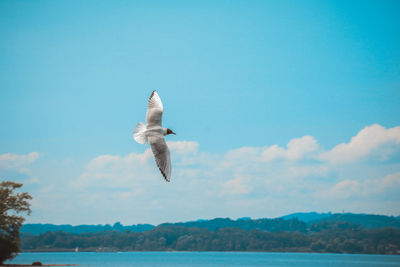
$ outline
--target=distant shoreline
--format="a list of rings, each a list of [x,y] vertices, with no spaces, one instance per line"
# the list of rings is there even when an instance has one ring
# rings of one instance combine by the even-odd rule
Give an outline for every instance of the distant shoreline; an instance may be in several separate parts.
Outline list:
[[[0,265],[0,267],[18,267],[35,266],[78,266],[80,265],[74,264],[44,264],[40,265],[24,264],[3,264],[5,265]]]
[[[310,254],[326,254],[349,255],[366,255],[399,256],[400,253],[387,254],[375,253],[359,253],[337,252],[329,252],[307,251],[299,251],[291,250],[283,251],[285,250],[275,251],[268,251],[252,250],[240,251],[236,250],[216,251],[201,250],[195,251],[196,250],[191,251],[185,250],[162,250],[132,251],[124,250],[100,251],[88,250],[76,252],[72,250],[59,250],[55,251],[41,250],[34,250],[30,251],[23,251],[18,254],[25,253],[72,253],[76,254],[83,253],[158,253],[162,252],[171,253],[171,252],[176,253],[233,253],[287,253]],[[59,265],[55,264],[51,265],[45,265],[45,264],[41,266],[79,266],[74,264],[66,265]],[[33,266],[31,265],[26,265],[10,264],[8,265],[0,265],[0,267],[7,266]]]

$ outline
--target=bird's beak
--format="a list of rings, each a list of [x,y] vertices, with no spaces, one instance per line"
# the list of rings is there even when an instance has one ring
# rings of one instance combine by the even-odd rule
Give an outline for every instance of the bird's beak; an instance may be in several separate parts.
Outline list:
[[[171,130],[172,134],[176,135],[176,133],[172,131]]]

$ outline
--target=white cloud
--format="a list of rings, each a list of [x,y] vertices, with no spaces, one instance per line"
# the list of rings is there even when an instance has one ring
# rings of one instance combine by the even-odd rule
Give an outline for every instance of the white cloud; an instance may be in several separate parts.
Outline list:
[[[324,192],[323,194],[329,197],[338,199],[341,198],[351,198],[368,199],[369,197],[380,196],[388,196],[389,192],[393,192],[397,195],[400,190],[400,173],[393,173],[380,178],[372,179],[361,180],[361,181],[346,179],[338,182],[330,189]]]
[[[277,145],[276,144],[268,147],[244,147],[237,149],[232,150],[227,153],[226,156],[229,160],[243,160],[243,159],[262,162],[267,162],[272,161],[277,159],[290,160],[300,160],[305,158],[312,153],[319,149],[319,145],[315,139],[311,136],[304,136],[300,138],[295,138],[289,141],[286,149]]]
[[[168,146],[172,153],[181,154],[181,155],[190,154],[194,154],[198,152],[198,149],[199,145],[197,142],[189,141],[170,141],[166,143],[168,144]]]
[[[297,160],[312,152],[316,151],[319,147],[319,146],[316,140],[311,136],[304,136],[300,138],[295,138],[293,139],[288,143],[285,158],[293,160]]]
[[[383,147],[386,145],[400,146],[400,126],[387,129],[375,123],[374,125],[368,126],[361,130],[357,135],[353,137],[349,143],[343,143],[336,146],[331,150],[324,153],[319,156],[320,159],[328,161],[332,163],[342,163],[353,162],[359,159],[367,156],[375,152],[375,153],[379,155],[380,159],[386,159],[391,151],[390,147]],[[383,148],[384,150],[378,151],[379,148]]]
[[[4,154],[0,154],[0,170],[6,170],[8,169],[15,170],[20,173],[29,173],[30,171],[27,167],[34,162],[39,158],[39,154],[36,152],[32,152],[28,154],[23,154],[21,155],[9,153]]]
[[[237,177],[222,184],[221,189],[220,195],[224,196],[225,195],[229,195],[246,194],[250,193],[252,191],[252,187],[249,184],[249,179],[242,176],[237,175]]]
[[[90,161],[87,167],[87,169],[90,169],[103,168],[114,163],[120,159],[120,156],[108,155],[101,155],[97,157]],[[129,158],[129,155],[128,156]]]
[[[72,185],[77,188],[83,188],[91,186],[100,187],[128,187],[137,180],[150,179],[154,178],[154,172],[147,172],[150,168],[150,162],[155,164],[152,158],[152,153],[150,149],[146,149],[143,154],[132,153],[123,157],[116,155],[101,155],[91,160],[87,165],[84,172],[82,174],[78,179],[72,182]]]
[[[113,155],[101,155],[93,159],[86,165],[85,170],[78,179],[71,182],[74,187],[82,189],[94,186],[106,188],[132,188],[145,187],[156,182],[162,182],[161,175],[158,173],[151,149],[147,148],[143,153],[131,153],[125,156]],[[197,154],[198,146],[198,142],[186,141],[178,142],[167,142],[173,158],[173,165],[177,164],[181,166],[180,162],[193,155]],[[186,170],[178,168],[173,168],[173,176],[184,173],[193,175],[199,172],[188,167]]]
[[[400,190],[400,173],[396,173],[388,175],[382,180],[381,187],[386,189],[387,188],[399,188]]]
[[[287,145],[287,149],[282,148],[276,145],[269,147],[263,151],[262,156],[262,161],[269,161],[281,158],[281,159],[292,160],[299,160],[303,158],[309,154],[316,151],[319,147],[317,141],[311,136],[304,136],[300,138],[295,138],[291,140]]]
[[[343,198],[347,198],[355,194],[360,188],[360,183],[356,181],[350,180],[347,179],[339,182],[335,185],[334,186],[332,189],[331,195],[337,197]]]
[[[280,158],[285,158],[286,152],[287,151],[283,148],[278,146],[278,145],[274,145],[267,148],[263,151],[261,156],[263,160],[264,161],[266,162],[274,160]]]

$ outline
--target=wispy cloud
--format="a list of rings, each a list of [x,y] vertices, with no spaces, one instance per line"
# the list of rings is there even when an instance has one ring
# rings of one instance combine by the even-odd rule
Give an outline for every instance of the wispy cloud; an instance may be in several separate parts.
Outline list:
[[[330,197],[335,198],[360,198],[364,199],[370,197],[383,196],[388,197],[394,199],[400,199],[400,197],[395,197],[400,191],[400,173],[395,173],[374,179],[368,179],[360,181],[347,179],[339,182],[331,188],[326,191],[325,194]]]
[[[247,181],[250,179],[248,177],[236,175],[236,177],[222,184],[220,193],[222,196],[227,195],[247,194],[251,192],[252,188]]]
[[[400,146],[397,135],[399,127],[387,129],[378,125],[372,125],[364,128],[347,143],[337,145],[325,151],[311,135],[290,139],[286,146],[271,145],[260,147],[243,147],[230,150],[224,153],[209,153],[202,151],[199,143],[191,141],[168,142],[172,156],[172,178],[170,183],[164,182],[157,168],[150,148],[146,147],[142,153],[132,153],[125,155],[99,155],[93,158],[74,175],[66,173],[60,176],[61,168],[71,168],[63,163],[45,179],[37,176],[46,183],[31,185],[37,197],[34,202],[36,214],[45,218],[50,214],[61,223],[64,215],[67,221],[72,217],[59,212],[52,203],[63,203],[65,212],[73,212],[78,205],[88,220],[79,223],[110,223],[116,220],[127,223],[175,221],[217,217],[271,217],[297,211],[340,211],[344,209],[356,212],[367,212],[396,214],[400,213],[400,198],[395,196],[400,190],[400,163],[398,157]],[[22,167],[37,160],[37,154],[13,156],[2,156],[4,166]],[[355,160],[369,157],[369,161]],[[367,150],[360,144],[368,144]]]
[[[28,154],[20,154],[22,155],[9,153],[4,154],[0,154],[0,170],[14,170],[20,173],[29,173],[30,171],[28,168],[29,165],[36,161],[39,157],[39,153],[35,152],[32,152]]]

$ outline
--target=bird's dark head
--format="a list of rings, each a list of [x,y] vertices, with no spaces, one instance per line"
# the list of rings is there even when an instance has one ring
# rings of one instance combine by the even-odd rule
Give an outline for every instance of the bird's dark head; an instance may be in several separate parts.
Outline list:
[[[172,129],[167,128],[165,135],[173,134],[176,135],[176,133],[171,130]]]

